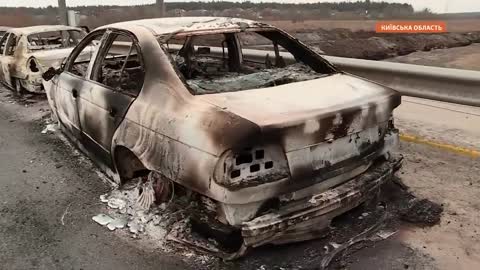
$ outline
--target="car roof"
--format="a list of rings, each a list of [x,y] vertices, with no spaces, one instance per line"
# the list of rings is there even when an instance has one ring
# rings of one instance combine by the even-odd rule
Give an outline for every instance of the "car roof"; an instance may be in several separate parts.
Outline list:
[[[114,28],[128,30],[133,27],[140,26],[150,29],[155,35],[167,35],[182,32],[187,32],[202,31],[224,29],[235,29],[261,27],[273,27],[263,23],[245,19],[222,17],[171,17],[167,18],[147,19],[122,22],[103,26],[97,29]]]
[[[60,25],[36,25],[38,26],[34,26],[15,28],[11,28],[7,30],[10,32],[16,34],[22,34],[26,35],[31,34],[45,32],[53,31],[68,30],[82,30],[79,28],[70,26]]]
[[[0,31],[6,31],[10,29],[12,28],[10,27],[4,26],[0,26]]]

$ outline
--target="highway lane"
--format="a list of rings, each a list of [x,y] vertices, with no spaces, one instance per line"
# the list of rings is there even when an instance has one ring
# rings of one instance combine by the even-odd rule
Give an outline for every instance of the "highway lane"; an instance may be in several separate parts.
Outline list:
[[[110,188],[98,175],[96,169],[84,158],[76,154],[53,134],[40,134],[45,124],[42,120],[48,113],[46,101],[20,101],[11,97],[7,90],[0,89],[0,261],[5,269],[267,269],[305,269],[316,266],[324,245],[319,241],[315,241],[283,247],[263,248],[251,254],[247,259],[228,264],[212,259],[206,263],[198,263],[195,253],[162,252],[140,240],[134,240],[126,233],[109,231],[93,222],[91,217],[101,212],[103,207],[98,198]],[[403,142],[399,151],[406,157],[400,176],[416,195],[444,204],[445,210],[441,224],[432,228],[403,228],[394,237],[352,255],[349,263],[351,269],[403,269],[407,266],[418,269],[471,269],[480,268],[479,226],[480,216],[480,165],[478,160],[430,146]],[[478,109],[416,99],[404,98],[404,102],[396,113],[397,123],[402,132],[421,136],[425,134],[430,135],[429,139],[469,147],[478,146],[479,131],[474,124],[478,119]]]
[[[415,135],[437,142],[464,147],[480,151],[480,108],[422,99],[409,97],[403,97],[402,105],[395,111],[396,123],[403,133]]]
[[[30,104],[6,97],[10,94],[0,87],[0,269],[10,270],[39,269],[51,270],[56,269],[110,269],[114,270],[127,269],[148,269],[183,270],[189,267],[184,263],[167,255],[160,256],[156,253],[136,246],[134,241],[126,241],[93,222],[91,218],[100,211],[102,206],[99,202],[99,195],[108,191],[109,187],[98,176],[95,169],[85,159],[78,156],[54,135],[40,134],[45,125],[41,118],[48,114],[46,102]]]

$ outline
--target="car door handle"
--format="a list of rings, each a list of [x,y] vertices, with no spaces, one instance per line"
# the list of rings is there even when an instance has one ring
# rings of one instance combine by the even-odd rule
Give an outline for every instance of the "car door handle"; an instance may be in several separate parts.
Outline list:
[[[76,89],[72,89],[72,96],[75,98],[79,97],[78,96],[78,91]]]
[[[111,117],[115,117],[117,113],[117,110],[115,108],[111,107],[109,110],[109,114]]]

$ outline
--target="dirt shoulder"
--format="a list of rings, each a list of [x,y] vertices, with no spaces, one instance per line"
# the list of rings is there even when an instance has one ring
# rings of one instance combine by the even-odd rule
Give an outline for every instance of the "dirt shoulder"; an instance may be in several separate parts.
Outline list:
[[[316,46],[327,55],[354,58],[374,60],[381,60],[393,57],[407,55],[416,52],[426,52],[437,49],[453,48],[466,46],[480,42],[480,31],[463,33],[422,34],[380,34],[373,32],[361,31],[353,32],[348,29],[334,29],[332,30],[318,30],[306,32],[295,32],[296,37],[312,46]]]
[[[476,43],[468,46],[446,49],[438,49],[427,52],[415,52],[407,55],[394,57],[394,58],[387,59],[387,61],[422,65],[452,68],[475,70],[480,71],[480,43]]]
[[[294,22],[286,20],[279,20],[275,21],[266,21],[268,23],[284,29],[290,32],[309,32],[316,31],[319,29],[331,30],[340,28],[349,29],[352,31],[371,31],[375,28],[376,20],[309,20]],[[450,19],[444,20],[447,24],[447,31],[455,33],[461,32],[459,33],[474,31],[478,31],[480,28],[480,19],[468,18],[470,19]]]

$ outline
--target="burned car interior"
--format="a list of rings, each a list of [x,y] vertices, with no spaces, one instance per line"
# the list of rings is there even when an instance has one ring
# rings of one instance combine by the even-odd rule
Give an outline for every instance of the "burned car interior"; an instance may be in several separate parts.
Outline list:
[[[107,51],[102,55],[98,55],[98,62],[92,69],[91,79],[104,85],[109,87],[114,90],[129,95],[136,95],[140,90],[143,84],[145,73],[142,62],[141,55],[139,55],[136,44],[128,37],[120,35],[116,35],[110,39]],[[86,76],[91,59],[99,48],[101,35],[94,40],[85,48],[86,52],[83,56],[77,58],[71,68],[71,72],[76,75],[82,77]]]
[[[141,62],[141,58],[137,51],[136,44],[130,42],[125,45],[129,50],[126,52],[118,52],[112,49],[110,49],[104,57],[101,63],[94,68],[92,76],[92,79],[110,87],[125,94],[140,92],[143,82],[145,73]],[[120,42],[116,40],[115,42]]]
[[[295,43],[278,31],[268,30],[263,31],[229,32],[216,34],[190,35],[179,34],[167,40],[165,46],[172,57],[173,62],[185,80],[188,87],[195,95],[229,92],[263,88],[304,81],[320,78],[334,72],[333,68],[327,65],[317,57],[311,57],[311,52]],[[248,59],[243,51],[250,48],[260,48],[273,51],[272,55],[268,53],[260,59]],[[285,53],[293,55],[296,60],[287,62],[283,57]],[[260,46],[252,46],[252,41]]]

